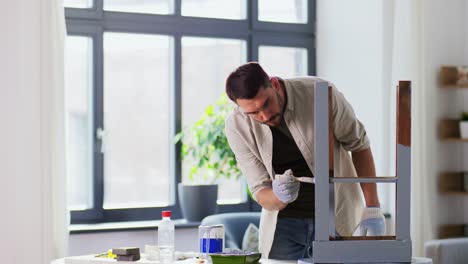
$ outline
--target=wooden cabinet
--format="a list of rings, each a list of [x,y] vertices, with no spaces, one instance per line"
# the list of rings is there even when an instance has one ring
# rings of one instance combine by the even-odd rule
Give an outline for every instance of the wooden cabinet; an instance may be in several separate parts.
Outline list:
[[[467,236],[468,229],[468,225],[466,224],[447,224],[445,225],[441,225],[439,228],[438,234],[438,238],[449,238],[462,237]]]
[[[460,171],[447,171],[439,173],[438,184],[438,188],[441,195],[453,197],[458,196],[463,196],[468,198],[468,172]],[[468,67],[464,66],[442,66],[440,72],[440,76],[439,80],[441,89],[451,90],[454,89],[468,89]],[[468,147],[468,138],[462,138],[460,134],[460,120],[456,119],[444,118],[439,121],[438,128],[438,134],[440,139],[443,144],[449,143],[454,147]],[[438,235],[439,238],[461,237],[468,236],[468,223],[455,223],[451,224],[444,224],[439,226]],[[468,109],[457,109],[460,113],[463,111],[467,111]],[[461,144],[453,144],[453,142],[459,143]],[[463,210],[467,210],[465,207]]]
[[[443,194],[468,195],[468,192],[467,187],[468,183],[466,183],[468,172],[444,172],[440,174],[438,186],[439,186],[439,191]]]
[[[459,88],[461,89],[468,88],[468,66],[442,66],[441,68],[439,81],[440,83],[441,88],[446,89],[455,89]]]
[[[456,119],[441,119],[439,123],[438,133],[440,138],[442,141],[463,142],[468,142],[468,138],[461,138],[460,133],[460,121]]]

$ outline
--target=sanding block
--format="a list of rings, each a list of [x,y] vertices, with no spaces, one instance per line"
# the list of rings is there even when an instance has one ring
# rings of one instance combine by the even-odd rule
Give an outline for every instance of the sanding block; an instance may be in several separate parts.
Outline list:
[[[120,255],[140,255],[140,251],[139,248],[135,247],[123,247],[119,248],[116,248],[112,249],[112,253],[119,256]]]
[[[140,252],[139,248],[135,247],[121,247],[123,248],[118,248],[112,249],[112,253],[116,255],[117,255],[117,261],[135,261],[140,260]]]

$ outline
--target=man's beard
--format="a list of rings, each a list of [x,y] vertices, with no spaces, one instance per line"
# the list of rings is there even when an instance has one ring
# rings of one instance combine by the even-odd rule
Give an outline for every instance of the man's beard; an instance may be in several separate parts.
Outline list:
[[[274,115],[268,120],[261,123],[270,126],[277,126],[281,123],[279,123],[275,125],[269,125],[268,123],[278,118],[279,117],[281,121],[281,119],[283,114],[284,106],[284,101],[281,97],[277,91],[275,91],[275,93],[277,97],[278,105],[279,110],[280,108],[280,112]]]
[[[272,126],[268,124],[270,122],[276,119],[277,119],[277,118],[282,116],[282,114],[278,113],[277,113],[268,120],[264,122],[261,122],[266,125],[270,126]],[[278,126],[276,125],[272,125],[273,126]]]

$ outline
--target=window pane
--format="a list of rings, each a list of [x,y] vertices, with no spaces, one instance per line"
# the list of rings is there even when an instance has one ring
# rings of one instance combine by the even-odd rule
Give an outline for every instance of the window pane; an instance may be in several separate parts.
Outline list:
[[[170,92],[173,86],[172,79],[173,39],[167,36],[136,34],[112,33],[104,33],[104,193],[104,208],[126,208],[135,207],[166,206],[173,202],[171,198],[173,186],[173,180],[171,176],[169,167],[171,142],[170,129]]]
[[[246,0],[182,0],[182,9],[181,11],[183,16],[202,17],[212,18],[229,19],[233,19],[237,20],[246,19]]]
[[[215,103],[224,92],[225,79],[227,78],[228,74],[241,64],[246,62],[246,41],[240,40],[190,37],[182,37],[182,126],[185,128],[195,123],[202,115],[207,106]],[[219,182],[218,203],[237,202],[244,201],[246,198],[243,180],[222,180]],[[190,167],[195,164],[194,161],[184,160],[183,167],[183,182],[189,182],[188,176]]]
[[[258,21],[274,22],[287,23],[292,23],[307,24],[308,20],[308,0],[259,0],[258,5]]]
[[[93,203],[92,150],[91,133],[92,110],[90,97],[92,89],[92,39],[88,37],[70,36],[66,38],[65,61],[65,99],[66,115],[65,119],[66,131],[66,154],[67,180],[68,206],[70,210],[80,210],[92,208]]]
[[[259,46],[259,62],[268,74],[272,76],[278,76],[283,78],[297,76],[303,76],[307,75],[308,71],[307,63],[308,59],[308,54],[307,49],[303,48],[280,47],[270,46]]]
[[[125,12],[136,13],[159,14],[173,14],[174,10],[173,6],[174,4],[174,0],[104,0],[104,7],[103,5],[104,10],[108,11]]]
[[[93,5],[93,1],[91,0],[64,0],[64,7],[79,8],[91,8]]]

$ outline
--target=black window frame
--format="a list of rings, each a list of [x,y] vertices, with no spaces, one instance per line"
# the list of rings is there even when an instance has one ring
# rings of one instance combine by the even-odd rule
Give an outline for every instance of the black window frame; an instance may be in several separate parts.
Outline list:
[[[181,173],[180,144],[174,145],[171,149],[170,171],[173,181],[175,205],[166,207],[115,209],[109,210],[103,209],[104,188],[103,153],[101,153],[101,142],[96,136],[97,129],[103,127],[103,32],[141,33],[170,35],[174,38],[174,89],[171,94],[173,109],[171,124],[171,135],[175,135],[181,128],[181,97],[182,93],[181,40],[182,36],[201,37],[232,38],[247,41],[247,61],[258,61],[258,46],[264,45],[307,48],[308,52],[308,75],[315,75],[316,50],[315,46],[316,0],[308,0],[308,24],[300,24],[277,23],[258,21],[258,0],[247,0],[247,18],[243,20],[233,20],[209,18],[187,17],[181,15],[181,0],[174,0],[174,14],[168,15],[160,15],[103,11],[103,0],[94,0],[93,7],[88,9],[72,8],[65,8],[67,35],[92,37],[93,46],[92,119],[91,126],[93,162],[92,170],[93,184],[93,205],[92,209],[71,211],[71,224],[95,223],[152,220],[159,219],[162,210],[171,210],[174,218],[182,218],[177,192],[177,185],[181,180]],[[218,213],[240,211],[259,211],[261,207],[249,197],[247,202],[238,204],[218,205]]]

